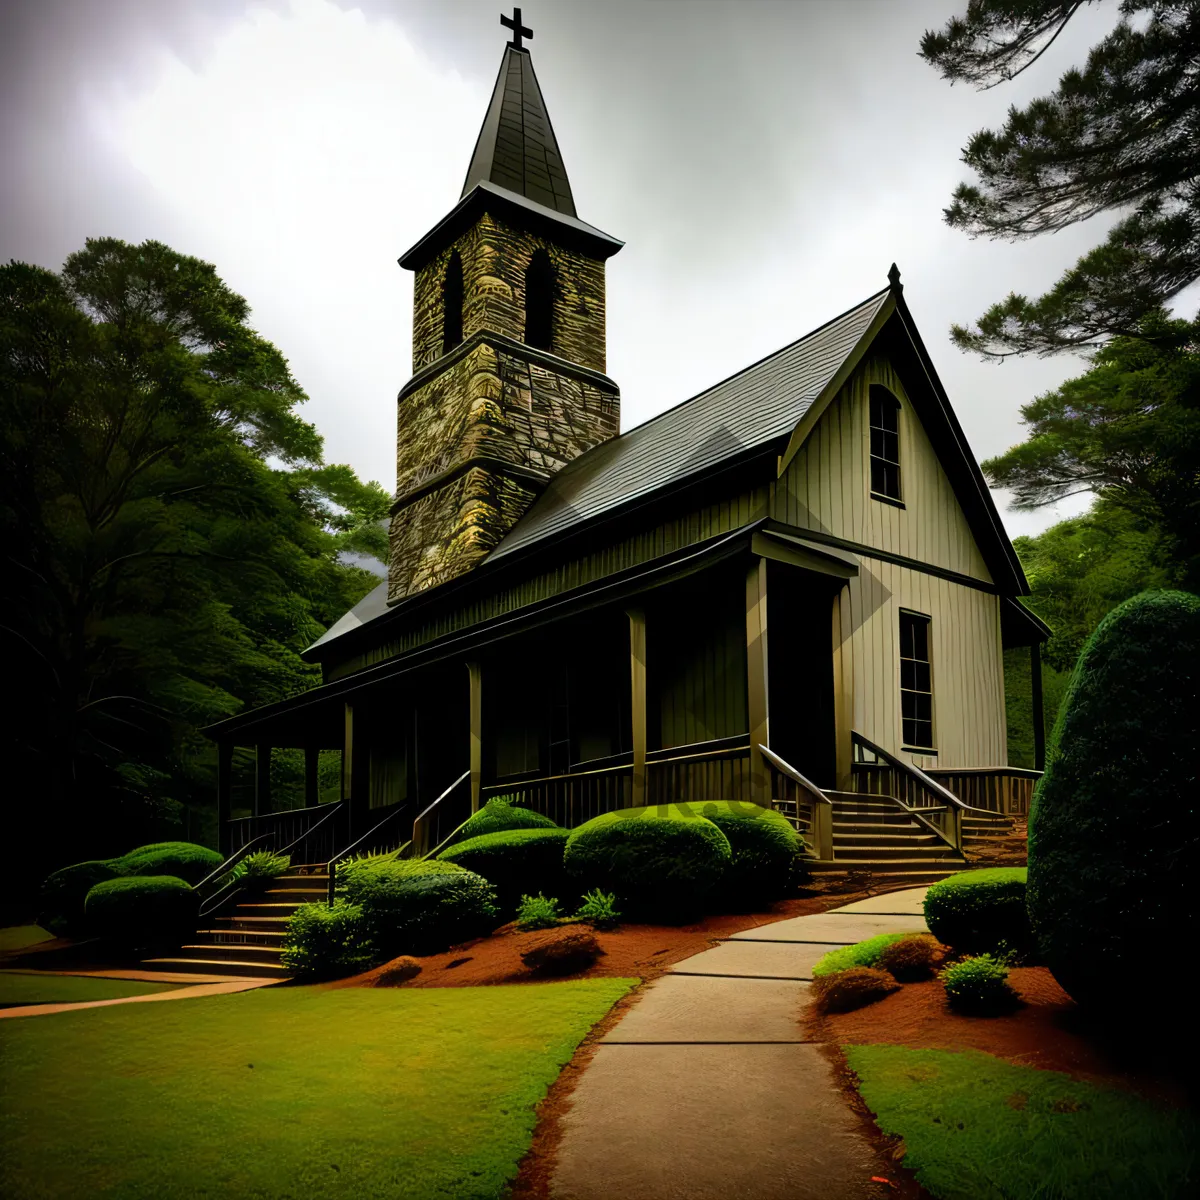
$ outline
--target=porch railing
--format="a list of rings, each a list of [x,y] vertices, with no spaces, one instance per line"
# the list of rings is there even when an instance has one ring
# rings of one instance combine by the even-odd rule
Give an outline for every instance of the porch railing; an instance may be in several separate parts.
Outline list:
[[[831,861],[833,857],[832,816],[832,801],[823,791],[766,746],[759,745],[759,749],[770,769],[772,806],[790,819],[805,839],[810,855],[820,861]]]
[[[1042,773],[1035,770],[1005,766],[930,770],[925,773],[944,786],[973,808],[1001,815],[1027,816],[1034,788]]]
[[[319,825],[326,833],[325,837],[319,837],[311,845],[303,845],[304,852],[313,856],[307,861],[322,862],[335,852],[337,839],[331,825],[325,818],[340,807],[341,800],[308,808],[288,810],[236,819],[228,822],[231,855],[250,843],[268,834],[271,842],[263,848],[282,851],[284,847],[297,843]]]
[[[425,857],[438,849],[470,815],[470,771],[468,770],[447,787],[434,801],[417,815],[412,825],[410,852],[411,857]]]
[[[549,817],[563,827],[572,828],[602,813],[631,806],[633,777],[630,763],[487,787],[480,790],[483,801],[500,796],[511,797],[513,803]]]
[[[750,796],[749,758],[749,744],[713,750],[700,749],[690,752],[668,751],[646,756],[646,804],[703,802],[709,800],[749,801]]]

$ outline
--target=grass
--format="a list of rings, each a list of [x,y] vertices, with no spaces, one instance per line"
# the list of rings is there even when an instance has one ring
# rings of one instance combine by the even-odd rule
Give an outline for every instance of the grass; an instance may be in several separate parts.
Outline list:
[[[0,1023],[0,1192],[12,1200],[43,1200],[70,1195],[168,1200],[175,1197],[354,1197],[465,1200],[502,1196],[532,1138],[535,1106],[588,1030],[637,981],[600,979],[547,984],[443,989],[331,989],[288,987],[171,1003],[104,1008]]]
[[[830,951],[817,960],[812,969],[813,978],[856,967],[873,967],[885,948],[908,935],[904,933],[879,934],[858,943]]]
[[[173,990],[177,985],[166,983],[50,974],[39,972],[0,971],[0,1007],[35,1004],[104,1000]]]
[[[1199,1123],[1193,1113],[1158,1107],[1125,1092],[1090,1086],[1061,1073],[1016,1066],[978,1051],[956,1053],[883,1045],[843,1046],[849,1066],[858,1074],[860,1092],[883,1132],[901,1137],[908,1148],[903,1163],[937,1200],[1171,1200],[1196,1195]]]
[[[10,952],[20,950],[52,939],[54,935],[34,924],[14,926],[0,928],[0,952]]]

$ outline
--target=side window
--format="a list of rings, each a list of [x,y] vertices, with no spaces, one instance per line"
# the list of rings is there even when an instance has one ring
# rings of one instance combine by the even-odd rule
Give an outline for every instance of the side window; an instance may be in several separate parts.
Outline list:
[[[932,686],[930,652],[930,618],[919,614],[902,610],[899,615],[901,685],[902,741],[905,748],[934,750],[932,704]]]
[[[553,350],[554,320],[554,307],[557,289],[556,273],[549,256],[544,249],[538,249],[534,254],[525,274],[525,343],[530,346],[547,350]]]
[[[871,491],[874,496],[901,502],[901,492],[898,417],[900,405],[892,393],[880,385],[871,385],[869,394],[870,452]]]
[[[463,317],[464,287],[462,261],[456,250],[448,260],[443,281],[443,321],[442,354],[448,353],[463,340]]]

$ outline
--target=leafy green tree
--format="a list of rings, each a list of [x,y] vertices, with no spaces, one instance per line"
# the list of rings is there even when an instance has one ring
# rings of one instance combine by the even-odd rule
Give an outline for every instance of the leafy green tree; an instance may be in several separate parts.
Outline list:
[[[1114,336],[1146,336],[1158,331],[1143,327],[1143,319],[1200,276],[1200,6],[1193,0],[1122,0],[1118,25],[1089,52],[1085,68],[1066,71],[1054,92],[1021,109],[1011,108],[1002,129],[974,134],[962,155],[979,182],[960,184],[945,215],[948,223],[971,234],[1014,241],[1051,233],[1105,212],[1123,213],[1104,241],[1081,258],[1044,296],[1032,299],[1015,293],[989,308],[973,329],[955,326],[951,333],[961,347],[996,357],[1028,353],[1043,355],[1102,344]],[[962,81],[986,90],[1032,67],[1083,4],[1083,0],[969,0],[965,16],[952,18],[943,31],[924,33],[920,54],[952,83]]]
[[[1088,372],[1022,407],[1022,419],[1030,431],[1026,441],[981,464],[992,486],[1012,489],[1014,508],[1031,510],[1085,491],[1103,498],[1108,508],[1125,510],[1141,530],[1155,528],[1162,534],[1151,539],[1163,562],[1178,564],[1173,580],[1195,589],[1200,583],[1200,324],[1171,321],[1159,310],[1143,322],[1148,338],[1117,338],[1094,354]]]
[[[188,805],[212,805],[213,751],[198,729],[238,710],[285,697],[319,680],[298,653],[378,581],[369,572],[339,560],[342,549],[372,550],[379,542],[361,528],[388,503],[378,484],[360,484],[347,467],[323,467],[321,437],[295,410],[306,399],[278,350],[248,326],[249,306],[220,280],[213,266],[152,241],[134,247],[114,239],[93,239],[57,273],[17,262],[0,268],[0,518],[5,544],[0,629],[18,711],[7,725],[10,803],[43,820],[58,859],[118,852]]]

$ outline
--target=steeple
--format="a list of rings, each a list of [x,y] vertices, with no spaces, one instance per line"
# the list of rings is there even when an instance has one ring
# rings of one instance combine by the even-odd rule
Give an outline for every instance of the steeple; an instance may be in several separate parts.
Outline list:
[[[571,217],[577,215],[567,175],[528,50],[509,44],[506,48],[489,106],[478,138],[461,195],[465,198],[477,184],[485,181]]]

